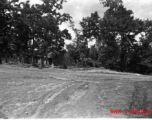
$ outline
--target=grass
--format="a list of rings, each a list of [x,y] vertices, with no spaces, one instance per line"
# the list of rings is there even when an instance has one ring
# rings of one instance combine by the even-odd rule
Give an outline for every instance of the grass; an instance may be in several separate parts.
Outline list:
[[[109,113],[110,109],[120,109],[124,110],[129,109],[152,109],[152,83],[151,76],[138,75],[130,73],[121,73],[113,71],[103,69],[94,69],[88,70],[72,69],[47,68],[43,69],[33,68],[34,67],[25,68],[21,66],[0,65],[0,107],[0,118],[49,118],[56,117],[60,118],[65,117],[82,117],[86,116],[95,117],[120,117],[139,118],[137,117],[146,118],[151,118],[152,114],[114,114]],[[44,102],[48,100],[50,102]]]
[[[148,94],[147,90],[150,89],[151,89],[146,83],[142,82],[135,82],[134,85],[134,90],[132,94],[131,100],[129,104],[129,109],[131,110],[135,109],[136,110],[150,110],[152,109],[152,105],[150,101],[152,100],[147,98],[152,95],[150,94],[152,93]],[[146,114],[144,113],[145,114],[140,113],[142,114],[134,113],[135,114],[131,117],[133,117],[133,116],[138,118],[139,117],[146,118],[144,117],[148,118],[152,118],[152,110],[151,113]]]

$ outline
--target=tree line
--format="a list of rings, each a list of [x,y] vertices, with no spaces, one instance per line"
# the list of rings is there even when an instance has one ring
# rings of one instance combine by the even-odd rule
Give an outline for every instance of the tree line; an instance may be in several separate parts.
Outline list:
[[[71,39],[71,35],[69,33],[67,29],[61,30],[59,29],[59,25],[60,25],[64,22],[71,21],[71,17],[69,14],[65,13],[61,13],[60,10],[63,9],[63,4],[66,0],[42,0],[42,4],[35,4],[31,5],[29,1],[23,2],[19,2],[19,0],[1,0],[0,3],[0,65],[2,62],[2,58],[5,58],[5,62],[9,61],[8,60],[8,57],[14,57],[18,58],[20,62],[29,63],[31,63],[34,67],[38,55],[41,60],[43,66],[44,60],[45,58],[47,62],[47,54],[50,52],[54,53],[51,55],[56,55],[56,54],[64,49],[64,45],[65,43],[64,39]],[[28,59],[31,58],[30,60]]]
[[[97,67],[102,66],[102,67],[114,70],[126,72],[133,72],[145,74],[150,74],[152,71],[152,21],[147,19],[148,20],[143,20],[139,18],[135,18],[132,10],[126,9],[124,5],[122,0],[99,0],[102,5],[107,8],[102,18],[99,16],[98,12],[91,13],[91,15],[83,18],[80,22],[81,27],[81,31],[80,31],[72,26],[75,31],[76,35],[76,39],[74,43],[67,46],[68,51],[67,56],[73,59],[76,63],[80,63],[81,66],[92,66]],[[88,42],[93,40],[96,41],[95,45],[88,49]],[[138,38],[137,40],[137,36],[139,36]]]
[[[63,4],[67,0],[42,0],[42,4],[35,4],[31,5],[29,1],[23,2],[19,2],[19,0],[1,0],[0,3],[0,64],[2,64],[2,58],[4,58],[6,63],[10,57],[18,59],[20,62],[32,64],[34,66],[37,61],[38,57],[41,59],[41,66],[44,66],[44,58],[47,62],[48,53],[52,52],[52,56],[57,56],[60,51],[64,50],[65,43],[65,39],[71,39],[71,35],[67,29],[60,30],[59,26],[64,22],[69,22],[72,29],[75,33],[76,37],[73,43],[66,46],[67,48],[67,52],[64,58],[64,67],[66,68],[71,65],[85,67],[102,67],[118,71],[133,72],[145,74],[150,74],[152,71],[152,21],[147,19],[148,20],[143,20],[139,18],[134,17],[134,14],[132,10],[128,10],[123,4],[123,0],[99,0],[100,4],[101,4],[108,9],[104,13],[103,17],[99,16],[98,12],[91,13],[91,15],[83,18],[80,22],[81,29],[77,29],[72,21],[72,17],[67,13],[61,13],[60,10],[63,9]],[[88,46],[88,42],[95,40],[95,45],[90,48]]]

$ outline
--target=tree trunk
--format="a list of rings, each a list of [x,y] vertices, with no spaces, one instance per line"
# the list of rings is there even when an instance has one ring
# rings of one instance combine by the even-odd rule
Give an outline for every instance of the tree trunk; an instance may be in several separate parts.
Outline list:
[[[32,57],[32,66],[35,66],[35,59],[33,54]]]
[[[44,57],[41,57],[40,60],[40,64],[39,68],[42,69],[44,66]]]
[[[35,63],[38,63],[38,57],[35,57]]]
[[[0,64],[2,64],[2,57],[0,52]]]
[[[120,35],[122,36],[121,45],[120,44],[121,48],[120,60],[120,64],[121,64],[120,66],[121,68],[120,67],[121,71],[125,72],[126,70],[127,65],[126,64],[126,46],[125,45],[126,39],[124,35]]]
[[[41,60],[42,64],[41,62],[42,65],[42,68],[44,68],[44,57],[42,57],[42,62]]]
[[[51,65],[52,63],[52,59],[50,57],[48,60],[48,64]]]
[[[5,63],[8,63],[8,56],[6,51],[5,58]]]
[[[22,58],[22,62],[24,65],[25,61],[25,56],[23,54]]]
[[[125,72],[127,68],[127,64],[126,55],[126,51],[123,49],[121,49],[121,53],[120,60],[121,64],[120,62],[121,66],[119,67],[121,67],[121,71]]]
[[[19,62],[22,63],[22,56],[20,52],[19,55]]]
[[[33,40],[32,51],[32,66],[35,66],[35,56],[34,49],[35,45],[34,41],[34,37],[33,36]]]
[[[46,65],[49,65],[48,60],[48,53],[46,48],[46,56],[45,61],[46,59]]]

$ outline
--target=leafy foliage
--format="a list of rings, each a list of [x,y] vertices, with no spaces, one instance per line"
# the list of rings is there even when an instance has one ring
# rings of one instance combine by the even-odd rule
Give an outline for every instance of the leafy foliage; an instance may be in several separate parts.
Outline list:
[[[150,73],[151,69],[151,52],[152,54],[151,48],[152,50],[151,41],[151,27],[152,25],[150,20],[143,21],[143,20],[136,18],[134,18],[133,11],[131,10],[127,10],[124,6],[122,0],[100,0],[104,7],[108,7],[102,19],[99,17],[98,12],[92,13],[91,12],[91,16],[83,18],[81,22],[80,23],[82,29],[82,33],[79,37],[79,39],[81,35],[82,40],[78,39],[76,40],[77,46],[79,43],[79,47],[75,47],[73,50],[75,56],[77,51],[79,50],[80,62],[82,62],[83,66],[86,66],[86,63],[92,64],[94,60],[100,62],[103,67],[116,70],[122,71],[126,71],[142,73]],[[90,54],[84,54],[84,53],[81,49],[81,45],[80,45],[83,40],[88,44],[88,41],[96,40],[96,45],[90,48],[89,53]],[[141,35],[142,37],[137,42],[136,37],[137,35]],[[86,48],[82,49],[87,51],[87,45],[86,46]]]
[[[28,57],[28,56],[32,58],[32,63],[34,66],[35,62],[35,57],[38,56],[42,58],[46,57],[48,52],[52,51],[59,51],[63,50],[64,44],[64,39],[71,39],[71,36],[66,29],[62,31],[59,29],[59,25],[60,25],[64,22],[68,21],[72,18],[69,14],[65,13],[62,14],[58,11],[63,8],[62,3],[63,5],[64,0],[42,0],[43,3],[39,5],[37,4],[31,5],[30,6],[29,1],[23,2],[19,2],[19,0],[12,0],[8,1],[4,1],[0,2],[0,12],[2,17],[1,21],[2,25],[0,25],[1,34],[3,34],[4,35],[0,35],[1,47],[2,54],[7,52],[12,51],[12,54],[16,54],[18,57],[22,58]]]
[[[70,21],[71,27],[74,32],[76,37],[74,40],[73,44],[67,45],[67,52],[64,59],[64,67],[66,68],[70,65],[79,65],[83,67],[100,67],[101,65],[106,68],[111,69],[122,71],[136,72],[146,74],[152,73],[152,20],[142,20],[138,18],[135,18],[132,10],[129,10],[124,7],[122,0],[99,0],[102,5],[107,8],[102,19],[99,15],[97,11],[93,13],[88,17],[84,17],[80,23],[81,29],[76,29],[74,23],[70,15],[66,13],[61,13],[60,10],[63,9],[63,3],[67,1],[63,0],[42,0],[42,4],[38,4],[30,5],[29,1],[23,2],[19,2],[19,0],[0,0],[0,5],[0,65],[2,62],[1,58],[5,58],[6,63],[8,56],[18,58],[20,62],[24,62],[31,63],[34,65],[38,58],[42,60],[41,65],[43,68],[44,62],[44,58],[47,62],[48,53],[50,53],[54,56],[57,56],[64,48],[65,43],[64,39],[71,39],[71,35],[69,34],[68,29],[60,30],[59,26],[64,22]],[[96,44],[89,48],[88,46],[88,42],[92,41],[95,40]],[[136,40],[137,35],[140,36],[139,40]]]

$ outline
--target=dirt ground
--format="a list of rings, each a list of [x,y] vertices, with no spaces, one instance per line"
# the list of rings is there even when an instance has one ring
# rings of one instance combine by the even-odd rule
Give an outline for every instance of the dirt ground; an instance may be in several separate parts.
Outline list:
[[[147,114],[130,114],[129,111],[126,115],[126,109],[130,110],[134,108],[137,109],[152,109],[152,76],[147,76],[135,74],[124,73],[120,73],[112,71],[102,69],[84,70],[67,70],[55,68],[56,69],[48,68],[43,69],[33,68],[25,68],[17,66],[4,65],[0,65],[0,118],[102,118],[100,117],[109,118],[152,118],[152,112]],[[109,111],[115,109],[121,109],[123,113],[119,114],[113,114]]]

